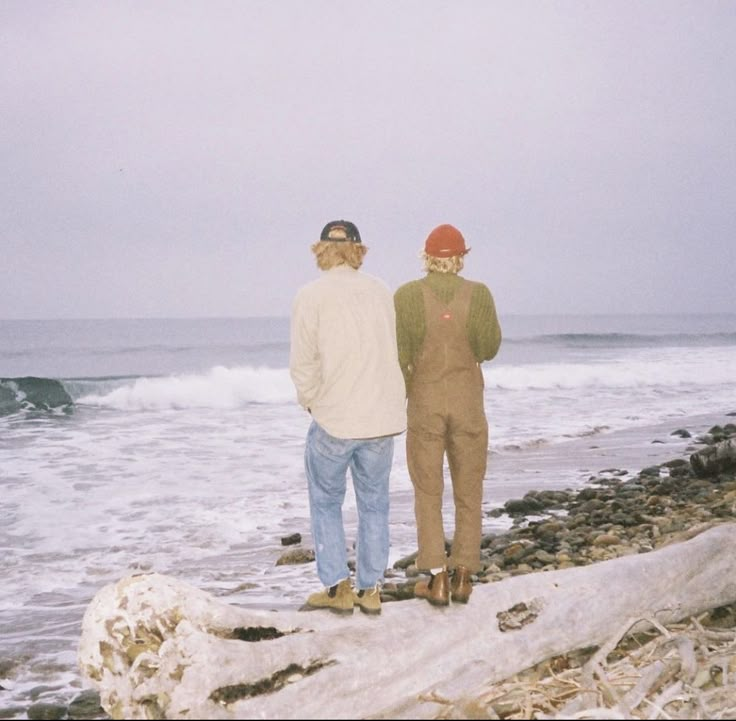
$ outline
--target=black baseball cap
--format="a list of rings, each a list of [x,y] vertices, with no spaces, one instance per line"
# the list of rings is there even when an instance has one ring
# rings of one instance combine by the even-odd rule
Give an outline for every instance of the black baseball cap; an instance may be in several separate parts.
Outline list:
[[[330,222],[325,225],[321,233],[320,240],[325,241],[341,242],[346,241],[357,243],[361,243],[360,234],[355,224],[349,221],[343,220],[336,220]]]

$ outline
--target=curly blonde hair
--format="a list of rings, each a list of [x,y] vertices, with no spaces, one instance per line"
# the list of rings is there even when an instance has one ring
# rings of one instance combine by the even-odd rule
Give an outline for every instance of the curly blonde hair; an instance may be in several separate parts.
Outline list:
[[[358,243],[346,241],[319,241],[310,247],[316,258],[317,264],[320,270],[328,270],[340,265],[347,265],[357,270],[361,267],[364,257],[368,250],[362,243]]]
[[[428,255],[423,250],[420,256],[424,262],[424,272],[432,272],[457,274],[464,268],[464,255],[458,255],[445,258],[441,258]]]

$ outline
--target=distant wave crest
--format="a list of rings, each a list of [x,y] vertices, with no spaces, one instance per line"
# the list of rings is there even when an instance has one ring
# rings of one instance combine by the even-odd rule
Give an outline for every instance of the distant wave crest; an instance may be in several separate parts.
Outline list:
[[[736,382],[734,371],[736,357],[732,351],[712,352],[705,349],[694,349],[686,353],[674,351],[657,353],[651,352],[624,360],[615,360],[593,363],[533,363],[521,365],[485,364],[483,368],[487,389],[519,391],[549,389],[585,390],[602,388],[621,389],[659,386],[664,388],[721,386],[725,389],[732,388]]]
[[[559,346],[573,348],[605,347],[616,348],[707,347],[736,345],[736,332],[712,332],[708,333],[673,333],[651,334],[619,333],[568,333],[539,335],[522,338],[505,338],[504,343],[523,345],[538,344]]]
[[[204,374],[186,374],[161,377],[144,377],[123,381],[105,381],[97,391],[89,384],[80,384],[79,389],[88,391],[78,398],[77,404],[112,408],[120,410],[147,410],[202,408],[232,409],[251,403],[279,403],[295,401],[295,393],[288,371],[284,369],[245,367],[229,368],[217,365]]]
[[[669,388],[719,386],[732,389],[735,381],[733,373],[735,359],[732,351],[713,352],[706,349],[695,349],[685,354],[675,351],[637,356],[626,360],[591,363],[547,363],[518,365],[484,364],[483,369],[489,393],[508,390],[519,391],[554,389],[585,392],[598,389],[619,389],[653,387]],[[122,410],[212,408],[233,409],[252,403],[296,403],[296,395],[288,369],[249,366],[233,367],[216,366],[201,374],[187,374],[156,377],[117,378],[64,381],[65,387],[77,403]]]
[[[482,365],[489,397],[495,393],[562,390],[566,393],[587,393],[605,390],[648,389],[675,389],[721,388],[727,396],[736,386],[733,370],[736,359],[733,349],[694,348],[684,353],[675,349],[661,349],[632,352],[626,358],[595,362],[547,362],[516,365],[493,362]],[[79,405],[122,410],[154,410],[198,408],[229,409],[244,407],[253,403],[273,404],[296,403],[296,393],[287,368],[272,368],[264,366],[243,366],[227,367],[219,365],[204,372],[159,376],[131,376],[64,379],[62,388]],[[19,397],[15,391],[5,387],[6,402],[16,408]],[[36,391],[42,390],[36,381]]]
[[[144,356],[151,354],[172,355],[200,351],[202,346],[191,344],[180,345],[172,344],[151,344],[147,345],[130,346],[118,345],[103,348],[88,348],[83,350],[87,355],[94,356],[133,356],[137,355]],[[236,352],[245,357],[254,353],[273,351],[288,352],[289,346],[288,341],[273,342],[243,343],[224,344],[210,347],[210,351]]]

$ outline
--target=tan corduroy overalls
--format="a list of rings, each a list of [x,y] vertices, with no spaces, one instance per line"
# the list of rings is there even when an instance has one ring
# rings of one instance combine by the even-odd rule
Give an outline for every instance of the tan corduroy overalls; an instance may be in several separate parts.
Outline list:
[[[424,341],[414,360],[408,395],[407,464],[415,491],[415,508],[418,542],[417,566],[421,571],[446,565],[451,569],[461,565],[476,573],[480,567],[481,515],[483,484],[487,464],[488,426],[484,408],[482,372],[468,342],[466,328],[473,284],[465,279],[448,305],[438,299],[426,283],[422,282],[426,330]],[[455,511],[455,531],[449,562],[446,557],[442,507],[444,486],[443,467],[446,452],[452,481]]]

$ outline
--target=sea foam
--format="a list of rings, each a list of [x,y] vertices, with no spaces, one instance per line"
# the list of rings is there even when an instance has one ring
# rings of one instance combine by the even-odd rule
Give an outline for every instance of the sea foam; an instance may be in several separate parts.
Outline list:
[[[139,378],[105,393],[84,395],[77,400],[78,404],[106,407],[122,410],[151,410],[197,408],[237,408],[249,403],[283,403],[295,400],[295,392],[287,370],[258,367],[241,367],[229,368],[216,365],[204,374],[188,374]]]

